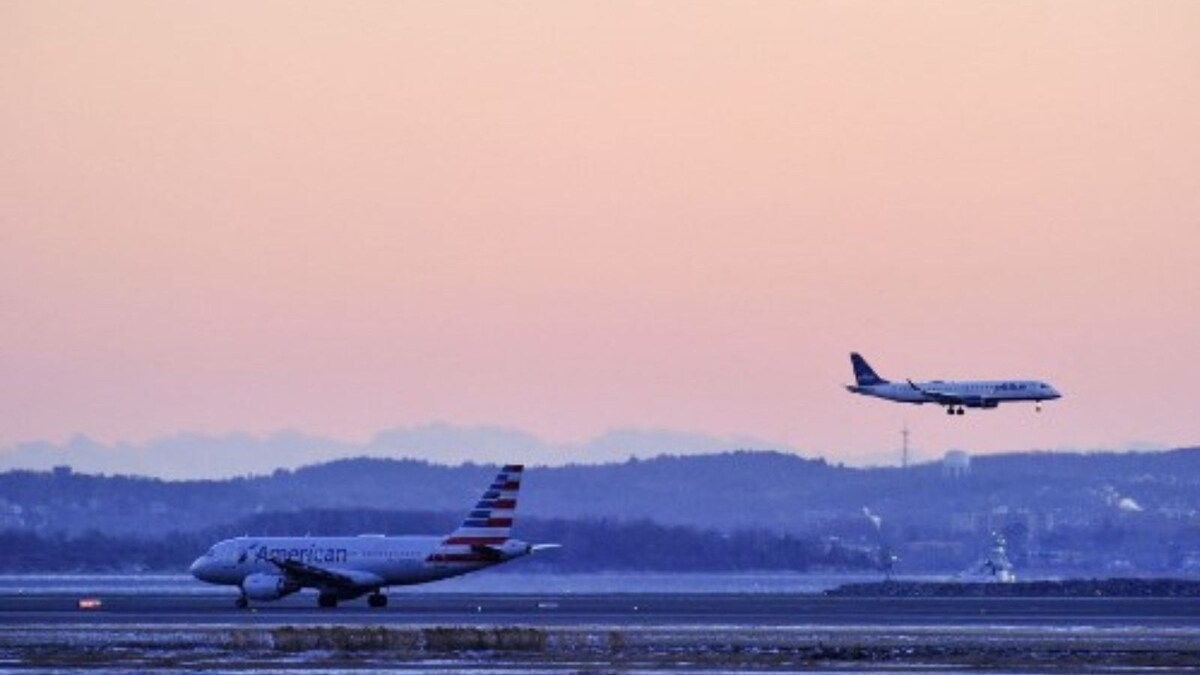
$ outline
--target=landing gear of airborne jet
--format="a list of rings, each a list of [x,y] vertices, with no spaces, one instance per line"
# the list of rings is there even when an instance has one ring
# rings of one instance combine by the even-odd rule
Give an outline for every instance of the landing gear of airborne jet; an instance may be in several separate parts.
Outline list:
[[[248,606],[248,598],[244,595],[240,595],[235,601],[235,607],[239,609],[246,609]]]
[[[1035,411],[1038,413],[1042,413],[1042,401],[1038,400],[1040,401],[1036,401],[1035,407]]]
[[[383,608],[387,606],[388,602],[387,596],[381,593],[376,592],[368,596],[368,605],[373,608]]]
[[[338,603],[338,599],[336,595],[331,593],[321,593],[318,597],[318,606],[322,608],[336,608]]]

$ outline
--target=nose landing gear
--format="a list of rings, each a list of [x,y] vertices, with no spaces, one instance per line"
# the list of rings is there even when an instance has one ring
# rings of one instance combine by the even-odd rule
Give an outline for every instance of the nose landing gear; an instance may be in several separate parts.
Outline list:
[[[383,608],[387,606],[388,602],[387,596],[381,593],[376,592],[368,596],[368,605],[373,608]]]

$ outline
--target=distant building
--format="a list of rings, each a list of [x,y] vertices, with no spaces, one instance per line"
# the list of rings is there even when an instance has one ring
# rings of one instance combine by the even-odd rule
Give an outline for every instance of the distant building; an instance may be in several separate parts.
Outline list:
[[[944,476],[955,478],[964,476],[969,474],[971,470],[971,462],[970,457],[965,451],[959,450],[949,450],[944,455],[942,468]]]
[[[23,514],[23,508],[18,504],[12,503],[1,497],[0,498],[0,529],[17,529],[24,528],[26,524]]]
[[[980,523],[980,517],[976,514],[969,512],[960,512],[956,511],[949,514],[948,526],[950,531],[955,534],[967,534],[976,533],[983,529]]]

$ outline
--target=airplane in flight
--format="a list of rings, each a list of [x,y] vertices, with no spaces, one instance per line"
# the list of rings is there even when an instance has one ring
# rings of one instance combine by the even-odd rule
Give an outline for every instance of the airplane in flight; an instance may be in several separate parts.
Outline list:
[[[932,403],[945,406],[947,414],[964,415],[964,408],[990,409],[998,407],[1002,403],[1018,401],[1034,401],[1039,412],[1043,401],[1058,399],[1062,396],[1055,388],[1045,382],[1034,380],[934,381],[894,383],[879,376],[858,352],[850,355],[857,384],[847,386],[847,390],[853,393],[870,396],[892,401],[916,404]]]
[[[241,591],[235,605],[244,609],[251,601],[277,600],[307,587],[318,590],[318,605],[323,608],[337,607],[338,602],[368,595],[368,606],[379,608],[387,606],[386,587],[424,583],[469,573],[547,549],[559,547],[555,544],[533,545],[510,537],[523,465],[505,465],[459,527],[447,536],[400,536],[366,535],[342,537],[261,537],[243,536],[219,542],[190,565],[191,575],[208,583],[237,586]]]

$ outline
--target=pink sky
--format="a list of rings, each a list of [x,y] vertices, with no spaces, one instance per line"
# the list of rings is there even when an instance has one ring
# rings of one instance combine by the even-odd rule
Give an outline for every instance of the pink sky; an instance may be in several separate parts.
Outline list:
[[[760,436],[851,463],[896,446],[905,421],[921,451],[1122,447],[1134,441],[1176,446],[1200,442],[1195,389],[1200,372],[1200,2],[486,2],[1,2],[0,24],[0,445],[84,433],[103,440],[142,440],[179,431],[267,433],[285,428],[358,440],[383,427],[439,421],[512,425],[553,440],[579,440],[621,425]],[[937,408],[901,406],[847,395],[849,350],[862,350],[885,377],[1044,377],[1066,394],[1040,414],[1023,405],[950,419]]]

